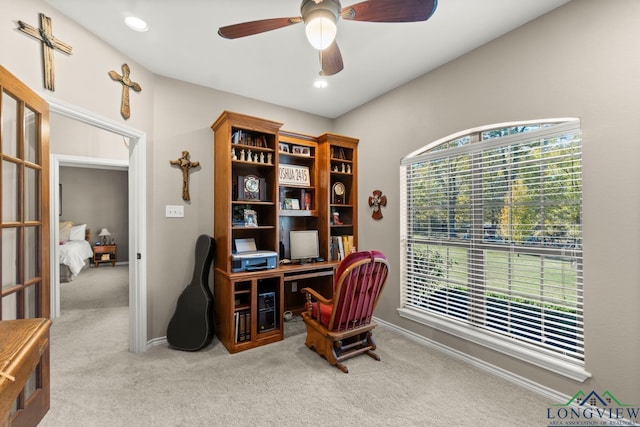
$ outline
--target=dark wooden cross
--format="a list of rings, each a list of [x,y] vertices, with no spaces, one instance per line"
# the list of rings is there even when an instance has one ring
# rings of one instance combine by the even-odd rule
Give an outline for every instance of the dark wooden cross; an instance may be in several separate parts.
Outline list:
[[[186,201],[190,201],[188,175],[189,169],[195,168],[199,166],[199,162],[191,162],[189,159],[189,151],[182,151],[182,155],[179,159],[175,160],[170,160],[171,165],[179,166],[182,170],[183,180],[183,185],[182,198]]]
[[[109,71],[109,76],[115,81],[119,81],[122,85],[121,115],[126,121],[130,116],[129,89],[130,88],[139,93],[142,89],[138,83],[132,82],[129,76],[130,74],[130,69],[127,63],[122,65],[123,76],[118,75],[116,71]]]
[[[50,18],[40,12],[40,28],[36,28],[22,21],[18,21],[19,26],[19,30],[41,41],[43,56],[44,88],[53,91],[55,90],[54,52],[55,49],[70,55],[72,52],[72,47],[54,37],[52,31],[52,23]]]

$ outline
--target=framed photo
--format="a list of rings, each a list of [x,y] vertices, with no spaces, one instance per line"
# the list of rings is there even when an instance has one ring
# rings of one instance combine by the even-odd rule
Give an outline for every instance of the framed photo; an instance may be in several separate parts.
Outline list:
[[[295,146],[295,144],[292,148],[292,153],[295,154],[306,156],[310,156],[310,149],[309,147],[301,146]]]
[[[257,215],[255,210],[249,209],[245,209],[244,212],[244,223],[246,227],[256,227],[258,226]]]
[[[288,198],[287,197],[284,201],[284,209],[293,210],[299,210],[300,208],[300,204],[298,199]]]
[[[289,153],[289,145],[284,143],[279,143],[279,151],[283,153]]]

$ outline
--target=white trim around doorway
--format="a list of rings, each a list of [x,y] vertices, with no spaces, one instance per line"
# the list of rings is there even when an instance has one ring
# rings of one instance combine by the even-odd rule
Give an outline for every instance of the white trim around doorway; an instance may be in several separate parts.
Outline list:
[[[146,244],[147,240],[145,219],[146,215],[146,147],[147,137],[146,133],[57,99],[45,94],[40,95],[50,104],[50,112],[58,114],[107,131],[127,137],[129,141],[129,161],[117,166],[118,161],[99,159],[75,158],[74,156],[52,155],[50,166],[50,183],[52,188],[50,192],[51,248],[57,248],[51,251],[51,278],[58,286],[51,286],[51,296],[52,318],[59,317],[59,266],[57,260],[58,227],[54,222],[58,222],[57,210],[59,202],[59,165],[67,162],[90,161],[96,167],[125,166],[128,162],[129,178],[128,183],[129,205],[129,351],[136,353],[144,352],[149,347],[147,341],[147,285]]]

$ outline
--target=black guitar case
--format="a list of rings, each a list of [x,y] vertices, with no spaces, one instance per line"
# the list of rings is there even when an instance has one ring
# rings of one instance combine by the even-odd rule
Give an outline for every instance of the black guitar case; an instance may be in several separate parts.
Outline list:
[[[192,280],[183,291],[178,299],[175,312],[168,325],[167,332],[167,341],[172,348],[185,351],[196,351],[205,347],[212,341],[214,332],[213,317],[213,296],[208,283],[210,269],[215,252],[215,241],[211,236],[201,235],[197,239],[195,251],[195,266]]]

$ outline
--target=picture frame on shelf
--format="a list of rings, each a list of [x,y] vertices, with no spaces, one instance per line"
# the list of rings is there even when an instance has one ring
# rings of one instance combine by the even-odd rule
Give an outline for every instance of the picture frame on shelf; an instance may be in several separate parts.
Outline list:
[[[290,198],[286,198],[284,201],[284,209],[287,210],[299,210],[300,208],[300,203],[298,199]]]
[[[285,143],[279,143],[279,151],[282,153],[288,153],[290,152],[289,147],[289,145]]]
[[[257,214],[255,210],[249,209],[245,209],[244,212],[244,223],[245,227],[258,227]]]
[[[251,205],[245,204],[247,205],[234,205],[232,209],[232,225],[238,227],[244,226],[244,211],[247,209],[251,209]]]
[[[304,156],[309,156],[311,155],[309,147],[302,146],[298,146],[294,145],[292,148],[292,153]]]

